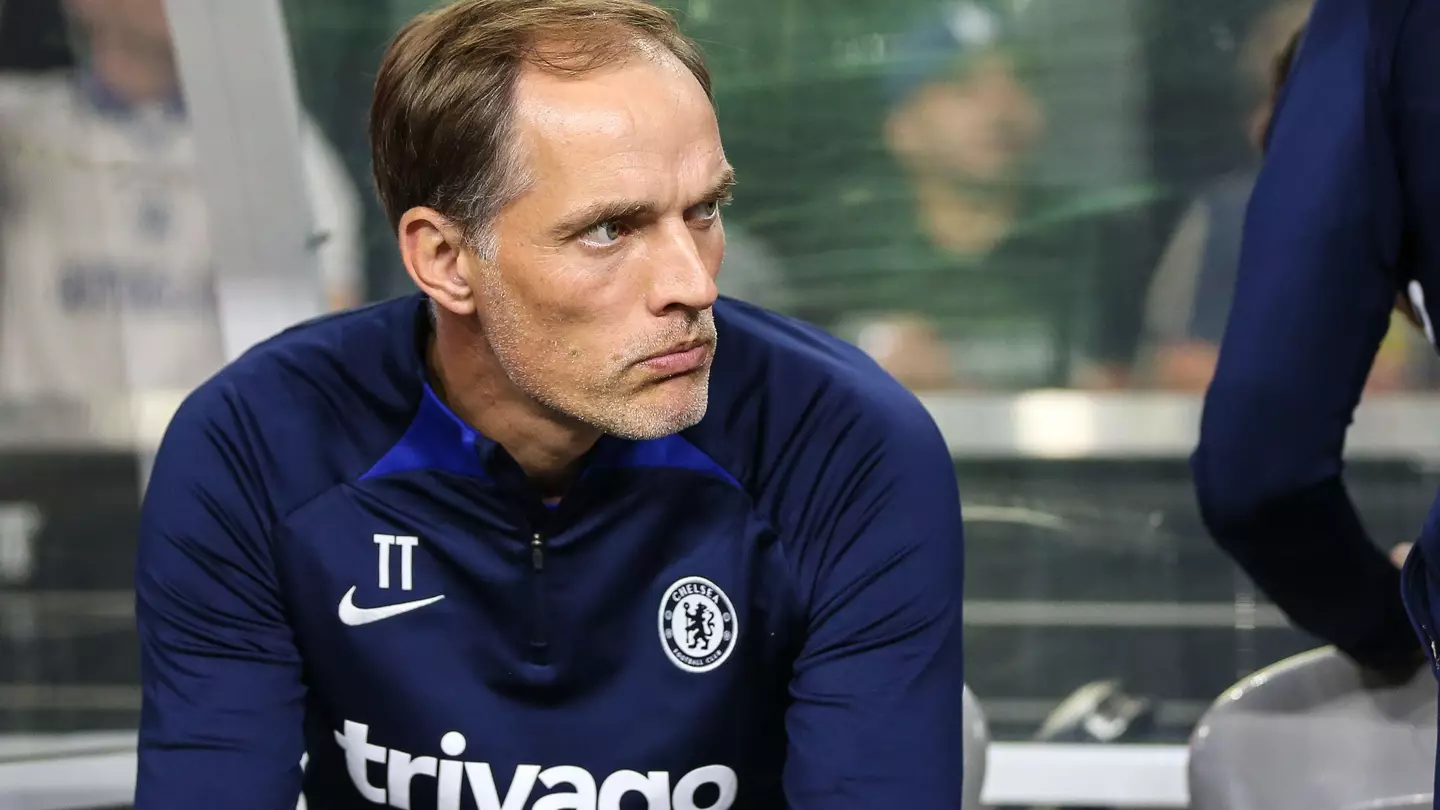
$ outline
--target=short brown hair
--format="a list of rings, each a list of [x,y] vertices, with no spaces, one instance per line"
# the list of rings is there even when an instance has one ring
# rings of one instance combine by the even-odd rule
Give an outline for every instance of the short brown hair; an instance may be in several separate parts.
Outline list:
[[[513,133],[514,90],[523,67],[529,66],[560,75],[575,76],[622,61],[649,44],[669,52],[695,76],[713,102],[711,80],[699,49],[681,33],[672,15],[644,0],[461,0],[414,18],[392,40],[381,62],[374,88],[369,125],[374,183],[393,230],[406,210],[425,205],[462,224],[467,238],[483,255],[494,252],[486,233],[494,218],[524,187],[521,157],[516,154]]]

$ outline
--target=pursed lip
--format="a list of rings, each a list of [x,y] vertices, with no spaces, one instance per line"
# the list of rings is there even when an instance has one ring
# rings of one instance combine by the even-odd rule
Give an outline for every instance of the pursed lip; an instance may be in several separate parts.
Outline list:
[[[641,365],[666,376],[672,376],[692,371],[704,365],[709,356],[711,341],[704,339],[695,339],[675,344],[639,361]]]
[[[694,339],[672,345],[672,346],[654,353],[642,359],[640,362],[646,362],[671,355],[683,353],[698,347],[707,345],[708,341],[701,339]]]

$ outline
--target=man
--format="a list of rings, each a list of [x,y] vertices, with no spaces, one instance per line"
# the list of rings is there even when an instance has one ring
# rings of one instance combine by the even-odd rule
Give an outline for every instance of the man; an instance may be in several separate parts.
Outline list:
[[[257,348],[197,391],[175,417],[159,454],[144,511],[137,583],[144,689],[136,808],[290,809],[303,782],[310,808],[793,808],[958,808],[962,765],[961,522],[954,470],[942,439],[920,404],[855,350],[811,328],[716,296],[714,277],[725,247],[719,211],[731,184],[702,59],[666,14],[639,0],[465,0],[414,20],[393,41],[378,71],[370,124],[376,184],[418,295],[300,326]]]
[[[815,196],[825,216],[815,216],[816,206],[797,206],[788,211],[797,218],[787,235],[787,268],[816,320],[853,340],[898,379],[915,390],[998,385],[1042,379],[1049,370],[1046,355],[1047,313],[1020,290],[1035,280],[1024,275],[1026,242],[1011,239],[1036,206],[1025,192],[1024,169],[1044,130],[1043,111],[1017,71],[1015,19],[1003,6],[968,1],[943,3],[895,39],[882,87],[886,104],[879,134],[888,159],[878,164],[864,162]],[[1037,357],[1040,370],[1026,362]]]
[[[10,397],[94,398],[147,389],[189,390],[216,372],[226,359],[216,312],[228,302],[217,300],[209,229],[225,225],[210,221],[196,172],[195,145],[185,107],[162,0],[64,0],[63,11],[81,35],[82,53],[78,68],[9,75],[0,80],[0,340],[0,392]],[[356,239],[358,212],[353,184],[319,131],[307,119],[300,135],[306,187],[319,230],[326,236],[316,255],[330,301],[315,301],[315,310],[356,303],[360,285]]]
[[[1200,444],[1192,461],[1202,513],[1215,538],[1294,621],[1364,665],[1384,669],[1414,667],[1420,650],[1400,599],[1401,576],[1363,527],[1341,479],[1344,435],[1390,321],[1397,294],[1403,292],[1432,344],[1436,296],[1440,291],[1440,236],[1431,225],[1440,214],[1440,154],[1433,145],[1440,122],[1440,52],[1433,46],[1440,27],[1440,1],[1374,2],[1318,0],[1279,102],[1263,167],[1249,208],[1234,298],[1204,412]],[[1440,582],[1440,527],[1434,521],[1406,562],[1406,600],[1419,629],[1428,637],[1435,621],[1426,592]]]
[[[1073,384],[1096,355],[1095,319],[1086,305],[1101,277],[1113,266],[1129,266],[1143,235],[1137,207],[1111,199],[1129,200],[1131,193],[1090,192],[1038,178],[1036,162],[1047,131],[1046,111],[1028,80],[1025,16],[1037,9],[982,0],[942,3],[886,45],[883,118],[876,134],[886,149],[880,160],[860,159],[811,195],[812,202],[775,213],[790,218],[772,239],[792,281],[798,311],[850,337],[899,379],[915,389],[951,388],[1016,389]]]

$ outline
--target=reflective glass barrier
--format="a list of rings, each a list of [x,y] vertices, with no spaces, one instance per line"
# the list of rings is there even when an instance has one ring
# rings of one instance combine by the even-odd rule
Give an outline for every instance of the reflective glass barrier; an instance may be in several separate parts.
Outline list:
[[[38,733],[135,727],[140,704],[131,587],[144,454],[136,451],[137,407],[173,408],[175,395],[201,382],[224,362],[209,248],[211,226],[196,173],[193,142],[162,3],[0,2],[0,731]]]
[[[216,238],[228,225],[214,216],[215,149],[201,143],[193,100],[183,88],[198,86],[185,74],[163,0],[16,0],[0,3],[0,732],[36,734],[136,727],[140,702],[132,588],[139,503],[149,459],[167,420],[182,398],[244,348],[229,331],[237,304],[218,271],[223,257]],[[300,194],[315,214],[317,288],[325,291],[311,313],[360,300],[358,191],[320,128],[302,116],[298,189],[278,188],[274,194]],[[298,285],[267,301],[249,294],[246,312],[290,307]]]

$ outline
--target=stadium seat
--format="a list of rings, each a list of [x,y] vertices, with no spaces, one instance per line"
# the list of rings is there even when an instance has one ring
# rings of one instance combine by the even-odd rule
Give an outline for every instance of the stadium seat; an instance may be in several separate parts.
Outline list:
[[[981,795],[986,767],[986,761],[989,738],[985,717],[978,701],[967,685],[963,694],[963,720],[966,731],[964,742],[964,792],[962,810],[982,810]]]
[[[1191,810],[1283,810],[1322,807],[1367,810],[1430,807],[1436,748],[1436,680],[1425,666],[1404,677],[1388,678],[1362,670],[1330,647],[1301,654],[1272,665],[1241,681],[1216,700],[1199,722],[1190,743],[1189,782]]]

